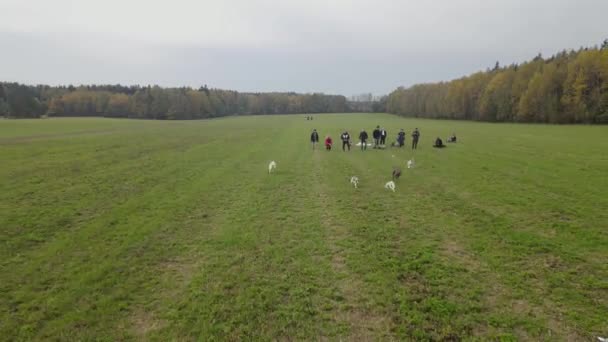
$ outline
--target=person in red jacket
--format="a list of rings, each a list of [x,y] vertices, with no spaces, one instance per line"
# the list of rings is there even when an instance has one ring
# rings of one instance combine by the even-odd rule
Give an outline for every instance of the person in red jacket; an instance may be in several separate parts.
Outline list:
[[[333,142],[330,136],[327,136],[325,140],[325,144],[326,150],[330,151],[333,143]]]

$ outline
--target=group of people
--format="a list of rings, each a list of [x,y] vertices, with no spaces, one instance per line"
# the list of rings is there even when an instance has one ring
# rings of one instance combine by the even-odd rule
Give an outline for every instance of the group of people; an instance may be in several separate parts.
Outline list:
[[[341,135],[342,145],[342,149],[345,151],[347,148],[350,152],[351,144],[351,140],[350,135],[348,131],[344,131]],[[319,142],[319,135],[316,129],[314,128],[310,138],[312,145],[313,151]],[[326,150],[331,150],[332,146],[333,146],[333,142],[332,138],[328,135],[326,137],[324,142]]]
[[[384,128],[382,128],[378,125],[372,134],[374,140],[373,149],[384,148],[386,142],[387,132]],[[362,150],[366,150],[368,145],[367,141],[369,137],[367,132],[364,130],[362,130],[359,135],[360,146]]]
[[[373,148],[384,148],[386,143],[386,138],[388,134],[386,130],[378,125],[371,134],[374,140]],[[351,135],[345,130],[340,136],[342,143],[342,151],[351,150]],[[360,131],[359,138],[361,150],[366,150],[368,146],[367,140],[369,139],[368,133],[364,130]],[[402,128],[397,136],[397,141],[391,146],[403,147],[405,143],[405,132]],[[417,149],[418,142],[420,137],[420,131],[416,127],[412,134],[412,149]],[[314,150],[319,142],[319,135],[315,128],[310,137],[313,150]],[[326,150],[331,150],[333,145],[333,139],[327,134],[324,143]]]

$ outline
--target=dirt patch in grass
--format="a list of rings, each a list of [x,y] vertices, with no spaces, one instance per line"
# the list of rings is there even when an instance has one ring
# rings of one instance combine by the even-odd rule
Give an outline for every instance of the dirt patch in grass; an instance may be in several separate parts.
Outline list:
[[[157,267],[157,274],[162,283],[171,284],[163,287],[164,290],[155,294],[153,298],[178,298],[181,292],[187,287],[195,273],[197,263],[187,259],[182,260],[174,259],[160,263]],[[169,322],[167,320],[158,318],[152,309],[148,308],[139,308],[134,310],[129,321],[130,323],[130,329],[135,336],[140,340],[147,340],[150,334],[168,326]]]
[[[169,260],[160,264],[159,270],[165,273],[179,283],[187,283],[192,277],[196,266],[193,260]]]
[[[159,330],[167,326],[168,322],[164,320],[156,318],[154,314],[148,311],[138,310],[133,315],[131,321],[131,329],[134,335],[140,340],[146,340],[149,333]]]
[[[168,284],[173,284],[170,286],[166,287],[166,293],[158,294],[164,297],[172,297],[178,295],[183,289],[187,287],[195,273],[197,263],[191,260],[170,260],[161,264],[159,268],[159,272]]]
[[[460,264],[468,269],[472,271],[479,270],[480,268],[480,263],[478,259],[468,251],[459,243],[457,241],[452,239],[448,239],[442,244],[441,249],[444,255],[450,259],[455,260]]]

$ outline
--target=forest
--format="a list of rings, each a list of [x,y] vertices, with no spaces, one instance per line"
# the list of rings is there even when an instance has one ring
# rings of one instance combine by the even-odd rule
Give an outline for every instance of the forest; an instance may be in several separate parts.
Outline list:
[[[187,87],[175,88],[164,88],[157,86],[123,86],[119,85],[65,86],[56,87],[44,85],[31,86],[15,83],[0,83],[0,116],[15,118],[35,118],[43,116],[53,117],[66,116],[95,116],[152,119],[201,119],[234,115],[279,114],[306,113],[348,112],[346,97],[337,95],[284,93],[241,93],[234,91],[209,88],[205,86],[195,89]]]
[[[320,93],[304,94],[289,92],[248,93],[204,87],[163,88],[159,86],[133,86],[111,85],[70,86],[26,85],[15,83],[0,83],[0,116],[15,118],[34,118],[44,116],[96,116],[153,119],[201,119],[234,115],[358,112],[362,111],[387,112],[402,116],[447,119],[459,119],[498,122],[580,123],[608,123],[608,39],[601,46],[560,52],[548,58],[539,55],[527,62],[501,67],[498,62],[493,68],[451,81],[400,87],[379,100],[368,103],[349,102],[343,95],[328,95]]]
[[[406,88],[400,87],[389,94],[386,105],[387,112],[403,116],[433,118],[458,119],[500,122],[578,123],[608,123],[608,38],[600,47],[582,48],[576,51],[563,51],[544,59],[540,54],[528,62],[501,67],[497,62],[494,68],[465,77],[447,82],[421,84]]]

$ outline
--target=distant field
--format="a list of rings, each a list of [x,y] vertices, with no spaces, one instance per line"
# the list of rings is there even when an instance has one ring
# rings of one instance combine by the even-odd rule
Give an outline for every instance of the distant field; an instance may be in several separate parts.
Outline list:
[[[516,340],[589,340],[608,335],[608,127],[498,124],[404,119],[390,115],[355,114],[349,115],[316,115],[313,122],[301,116],[270,116],[229,118],[207,121],[173,122],[94,119],[0,120],[0,340],[271,340],[405,340],[511,339]],[[311,151],[308,138],[313,127],[337,140],[341,129],[348,128],[354,137],[364,127],[370,133],[377,124],[386,126],[392,141],[400,127],[409,133],[418,126],[422,133],[419,151],[393,150]],[[382,188],[396,164],[404,169],[395,194]],[[436,135],[446,137],[454,131],[461,141],[442,150],[430,148]],[[267,164],[274,159],[278,164],[277,174],[267,175]],[[361,181],[358,191],[352,188],[347,179],[356,174]],[[405,161],[415,155],[416,169],[405,170]]]

